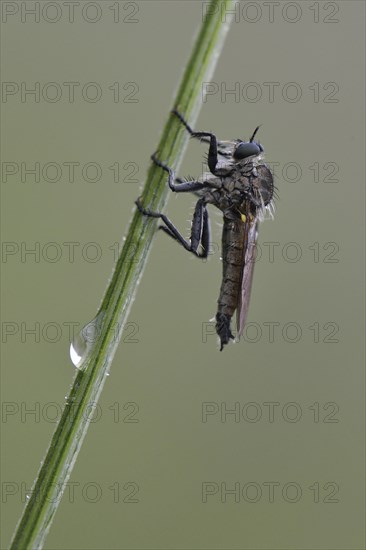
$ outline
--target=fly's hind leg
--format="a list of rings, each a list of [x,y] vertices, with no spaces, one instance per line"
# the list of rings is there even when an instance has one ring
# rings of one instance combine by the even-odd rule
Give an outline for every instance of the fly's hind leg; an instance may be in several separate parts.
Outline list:
[[[179,242],[186,250],[201,258],[207,258],[209,249],[210,232],[209,227],[209,220],[206,205],[203,199],[198,200],[195,209],[192,222],[191,237],[189,241],[186,240],[167,216],[162,213],[157,212],[153,212],[143,207],[138,199],[135,203],[141,213],[146,216],[161,219],[164,225],[158,227],[175,240]],[[202,251],[198,252],[198,248],[201,243]]]

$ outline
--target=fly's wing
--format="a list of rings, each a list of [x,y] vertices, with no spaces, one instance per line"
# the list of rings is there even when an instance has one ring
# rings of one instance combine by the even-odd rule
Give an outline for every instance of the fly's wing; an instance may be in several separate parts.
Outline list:
[[[237,309],[237,328],[238,338],[242,335],[246,321],[249,305],[253,277],[259,221],[263,218],[265,208],[271,209],[274,192],[274,186],[273,177],[268,167],[264,164],[261,164],[256,167],[256,177],[253,181],[253,191],[255,196],[259,201],[261,206],[255,208],[255,215],[247,215],[245,223],[244,262],[241,284],[241,289],[239,295]],[[245,211],[250,213],[250,205],[247,204]],[[248,164],[248,168],[251,169],[251,160]]]
[[[242,334],[245,325],[248,312],[251,291],[256,253],[256,244],[258,233],[259,220],[255,217],[247,216],[245,231],[244,262],[241,285],[241,289],[239,295],[237,310],[237,337],[239,338]]]

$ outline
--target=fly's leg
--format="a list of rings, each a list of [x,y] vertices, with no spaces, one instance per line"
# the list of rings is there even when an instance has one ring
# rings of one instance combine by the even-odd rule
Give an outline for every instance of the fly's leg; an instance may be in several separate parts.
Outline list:
[[[209,220],[206,205],[203,199],[199,200],[196,205],[193,217],[190,241],[187,241],[166,215],[158,212],[153,212],[143,207],[138,199],[135,203],[141,213],[149,217],[160,218],[165,225],[158,227],[161,229],[171,237],[178,242],[188,251],[201,258],[207,258],[209,249],[210,234],[209,225]],[[198,248],[201,243],[202,252],[198,252]]]
[[[170,189],[174,192],[192,192],[206,188],[206,185],[201,182],[193,180],[194,181],[187,181],[180,179],[175,179],[175,171],[157,158],[156,153],[155,153],[150,157],[156,165],[160,167],[168,173],[168,184]],[[176,180],[179,183],[175,183]]]
[[[156,212],[152,212],[142,207],[139,201],[136,201],[136,205],[143,214],[152,217],[159,218],[163,221],[165,225],[159,227],[171,237],[176,240],[187,250],[191,252],[196,256],[203,258],[208,256],[210,233],[209,221],[207,209],[204,199],[200,199],[196,204],[192,221],[191,236],[190,241],[186,240],[170,220],[164,214]],[[178,183],[175,183],[175,175],[174,170],[158,159],[155,153],[151,157],[154,163],[160,167],[168,173],[168,184],[171,190],[175,192],[193,192],[198,190],[202,190],[205,186],[202,182],[194,181],[188,181],[178,180]],[[198,252],[198,248],[201,243],[202,252]]]
[[[218,147],[216,135],[208,132],[193,132],[192,137],[202,138],[206,137],[209,138],[209,150],[207,158],[207,163],[211,173],[214,175],[216,175],[215,169],[218,162]]]
[[[209,142],[208,165],[211,172],[215,175],[215,171],[216,165],[218,161],[218,150],[217,139],[215,135],[209,132],[194,132],[188,124],[183,117],[177,110],[172,110],[173,114],[175,114],[185,127],[192,137],[204,140]]]
[[[176,115],[177,117],[184,126],[191,136],[195,133],[191,127],[189,125],[181,114],[175,109],[173,109],[172,112],[172,114]]]
[[[231,157],[231,152],[225,150],[225,146],[223,142],[218,141],[215,135],[209,132],[195,132],[189,125],[181,114],[175,109],[171,112],[176,116],[184,126],[189,133],[192,138],[196,138],[202,141],[210,144],[210,147],[208,155],[208,165],[211,172],[215,175],[214,169],[215,169],[217,162],[217,154],[227,157]]]

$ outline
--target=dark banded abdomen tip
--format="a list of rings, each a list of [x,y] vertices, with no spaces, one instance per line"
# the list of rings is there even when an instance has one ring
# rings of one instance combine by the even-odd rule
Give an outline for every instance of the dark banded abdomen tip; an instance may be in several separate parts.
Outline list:
[[[229,343],[230,339],[234,339],[233,335],[230,328],[231,317],[226,314],[218,312],[216,315],[216,331],[220,339],[221,344],[220,351],[222,351],[225,345]]]

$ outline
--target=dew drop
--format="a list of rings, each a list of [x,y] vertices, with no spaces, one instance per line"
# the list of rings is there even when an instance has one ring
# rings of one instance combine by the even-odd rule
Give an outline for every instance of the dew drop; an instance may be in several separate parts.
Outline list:
[[[70,357],[73,364],[76,368],[83,370],[83,364],[90,353],[100,334],[103,320],[105,315],[104,312],[99,312],[97,316],[93,320],[86,324],[76,336],[70,346]]]

